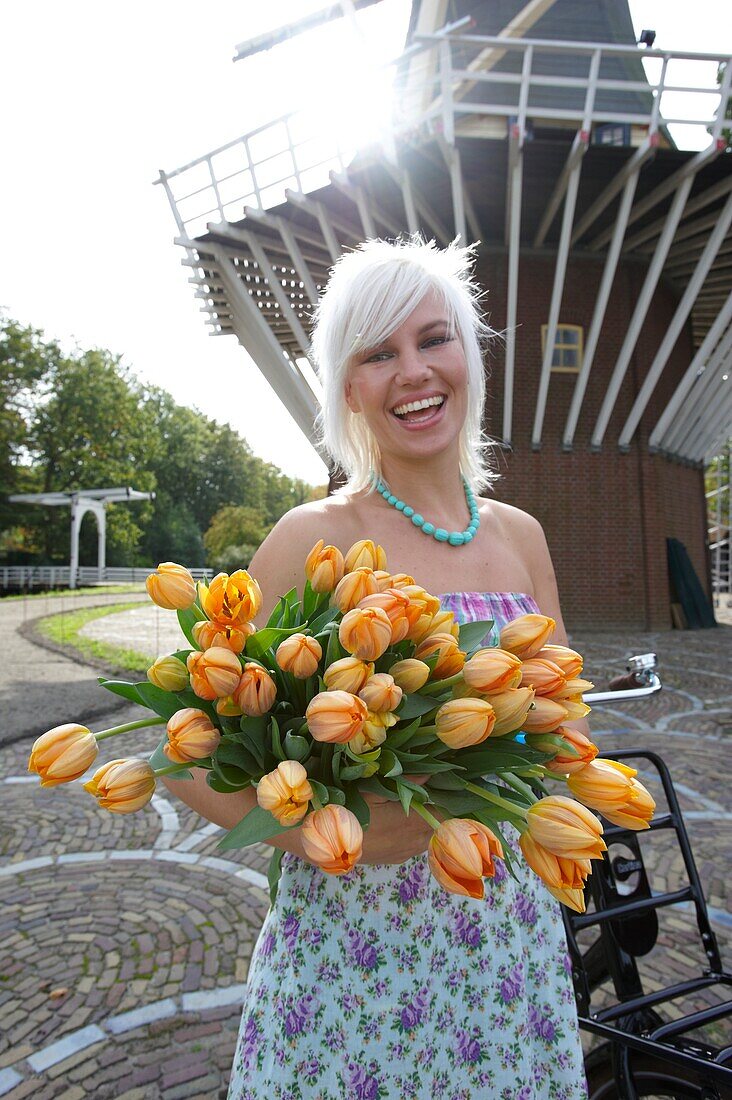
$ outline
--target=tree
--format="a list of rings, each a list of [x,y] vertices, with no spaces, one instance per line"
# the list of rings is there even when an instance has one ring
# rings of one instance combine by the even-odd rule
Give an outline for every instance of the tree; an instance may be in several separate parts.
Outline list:
[[[209,563],[213,568],[229,572],[237,568],[246,568],[258,547],[265,537],[271,525],[266,525],[260,512],[253,507],[230,505],[222,508],[213,516],[211,523],[203,537]]]

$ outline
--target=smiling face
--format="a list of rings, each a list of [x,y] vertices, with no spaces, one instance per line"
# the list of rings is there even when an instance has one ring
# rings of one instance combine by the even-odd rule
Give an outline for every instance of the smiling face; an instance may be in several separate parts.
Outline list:
[[[403,458],[434,456],[453,447],[457,458],[459,437],[467,412],[467,369],[464,351],[458,336],[451,331],[446,308],[440,296],[431,290],[398,329],[380,345],[356,354],[348,369],[345,391],[346,400],[351,411],[363,415],[378,444],[382,458],[392,454]]]

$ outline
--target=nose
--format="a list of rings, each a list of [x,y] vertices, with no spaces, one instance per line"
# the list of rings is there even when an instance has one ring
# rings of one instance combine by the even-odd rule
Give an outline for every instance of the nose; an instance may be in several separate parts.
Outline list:
[[[418,349],[406,349],[398,356],[396,379],[411,385],[429,378],[432,372],[432,368],[427,357]]]

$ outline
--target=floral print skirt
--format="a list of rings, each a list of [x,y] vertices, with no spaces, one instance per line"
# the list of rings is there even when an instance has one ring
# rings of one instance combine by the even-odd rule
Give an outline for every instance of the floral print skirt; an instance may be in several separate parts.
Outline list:
[[[496,878],[486,881],[486,896],[481,902],[447,893],[430,875],[426,856],[418,856],[400,865],[359,865],[346,876],[332,877],[291,854],[284,855],[277,902],[266,918],[253,954],[228,1096],[232,1100],[365,1100],[415,1098],[419,1100],[580,1100],[587,1095],[565,937],[560,909],[533,873],[516,859],[520,880],[517,884],[498,860]]]
[[[498,859],[495,878],[486,880],[482,902],[446,892],[431,876],[426,854],[397,865],[357,865],[347,876],[332,876],[286,852],[275,906],[269,911],[253,953],[227,1100],[462,1100],[583,1100],[587,1094],[564,927],[558,905],[520,856],[514,861],[518,882]],[[483,645],[497,645],[499,627],[520,615],[539,611],[532,596],[515,592],[454,592],[440,597],[459,622],[493,619],[494,625]]]

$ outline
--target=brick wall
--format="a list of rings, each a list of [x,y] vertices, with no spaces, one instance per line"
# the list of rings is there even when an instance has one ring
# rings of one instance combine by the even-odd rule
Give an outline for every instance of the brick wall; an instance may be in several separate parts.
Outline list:
[[[674,311],[677,297],[668,285],[659,285],[624,380],[599,453],[593,453],[588,445],[645,275],[645,268],[634,261],[621,265],[616,276],[571,452],[562,451],[561,441],[576,379],[572,374],[552,374],[540,450],[532,451],[531,440],[541,366],[541,327],[548,319],[554,269],[554,257],[527,254],[521,258],[515,364],[512,453],[501,452],[496,459],[504,475],[495,488],[496,496],[535,515],[544,526],[555,565],[565,622],[572,628],[626,627],[630,630],[665,629],[671,625],[665,539],[671,536],[683,541],[706,592],[708,587],[703,471],[648,452],[646,440],[691,359],[690,333],[684,330],[654,392],[627,454],[620,452],[616,442]],[[602,271],[602,261],[583,259],[570,262],[559,321],[583,326],[586,341]],[[506,256],[487,256],[481,258],[477,276],[488,291],[485,304],[494,329],[505,330]],[[486,424],[489,435],[503,436],[503,345],[497,339],[490,354]]]

